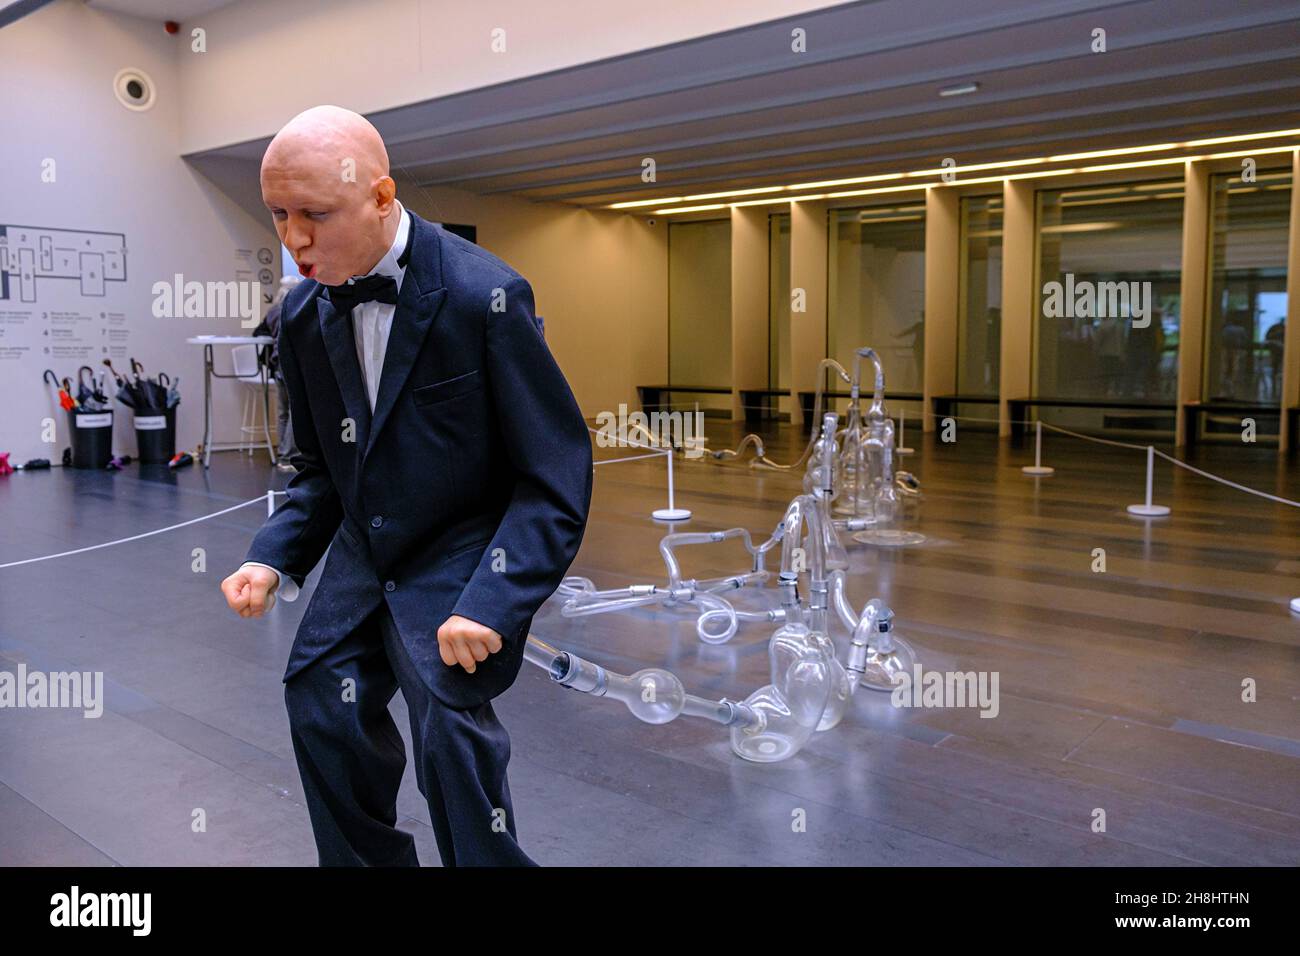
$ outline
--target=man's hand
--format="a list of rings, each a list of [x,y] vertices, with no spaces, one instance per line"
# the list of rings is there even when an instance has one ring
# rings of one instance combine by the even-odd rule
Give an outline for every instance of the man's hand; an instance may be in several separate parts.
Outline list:
[[[226,578],[221,585],[221,589],[231,609],[235,611],[242,617],[260,617],[272,607],[275,601],[274,592],[279,582],[278,574],[269,568],[257,566],[248,566],[238,570]]]
[[[474,673],[477,662],[485,660],[489,654],[498,652],[502,646],[502,637],[498,632],[475,621],[453,614],[442,624],[437,633],[441,657],[446,665],[453,666],[458,663],[469,673]]]

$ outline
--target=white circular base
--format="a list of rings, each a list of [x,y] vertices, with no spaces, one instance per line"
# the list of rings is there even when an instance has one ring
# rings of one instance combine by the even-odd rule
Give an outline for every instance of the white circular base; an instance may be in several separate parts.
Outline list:
[[[671,520],[669,521],[684,520],[690,518],[692,514],[691,510],[683,509],[665,509],[658,509],[652,512],[652,517],[658,520]]]
[[[1054,474],[1055,468],[1047,466],[1023,466],[1022,471],[1025,475],[1036,476],[1048,476]]]
[[[918,532],[904,531],[889,529],[865,530],[851,535],[852,540],[860,543],[890,547],[897,547],[917,545],[925,541],[925,535]]]
[[[1300,614],[1300,598],[1293,598],[1290,602],[1290,610],[1295,613]]]
[[[1165,516],[1170,514],[1170,508],[1166,506],[1138,504],[1140,505],[1131,505],[1127,507],[1127,511],[1131,514],[1144,517],[1148,517]]]

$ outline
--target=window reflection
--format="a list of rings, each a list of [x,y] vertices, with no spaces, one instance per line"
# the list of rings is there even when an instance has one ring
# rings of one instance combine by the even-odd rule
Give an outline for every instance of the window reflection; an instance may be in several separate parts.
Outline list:
[[[1280,406],[1283,342],[1285,330],[1288,233],[1292,175],[1284,171],[1258,171],[1252,184],[1243,182],[1239,173],[1212,176],[1211,205],[1211,270],[1207,314],[1206,360],[1203,392],[1207,401],[1232,400]]]
[[[788,212],[769,215],[769,299],[768,388],[789,388],[791,383],[790,366],[791,289],[790,270],[791,248],[791,217]],[[783,412],[790,412],[791,398],[781,398],[778,405]]]
[[[1039,191],[1037,198],[1037,319],[1035,325],[1034,373],[1036,397],[1110,400],[1174,401],[1176,390],[1180,300],[1183,187],[1182,180]],[[1090,306],[1083,290],[1116,289],[1102,283],[1120,283],[1137,294],[1128,302],[1113,296],[1095,296]],[[1051,282],[1079,298],[1063,295],[1067,314],[1052,308]],[[1149,316],[1136,316],[1137,302],[1144,300]]]
[[[958,330],[957,394],[976,396],[996,396],[999,391],[1001,314],[1002,245],[1002,197],[970,197],[961,200],[961,246]]]
[[[869,344],[881,355],[889,392],[922,392],[924,351],[924,281],[925,211],[923,203],[897,206],[833,210],[829,224],[828,353],[849,368],[855,348]]]

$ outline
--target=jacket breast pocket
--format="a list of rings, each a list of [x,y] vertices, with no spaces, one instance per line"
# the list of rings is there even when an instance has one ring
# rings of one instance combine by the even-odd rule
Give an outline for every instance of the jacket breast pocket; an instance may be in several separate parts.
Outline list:
[[[416,387],[411,392],[415,406],[425,406],[441,402],[479,390],[482,386],[482,380],[477,369],[442,381]]]

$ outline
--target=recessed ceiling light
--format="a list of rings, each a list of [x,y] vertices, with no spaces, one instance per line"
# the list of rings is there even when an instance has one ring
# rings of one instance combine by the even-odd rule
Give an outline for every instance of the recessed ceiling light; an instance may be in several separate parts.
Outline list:
[[[976,82],[962,84],[943,88],[939,92],[939,96],[943,97],[963,95],[975,92],[979,89],[979,84]]]

